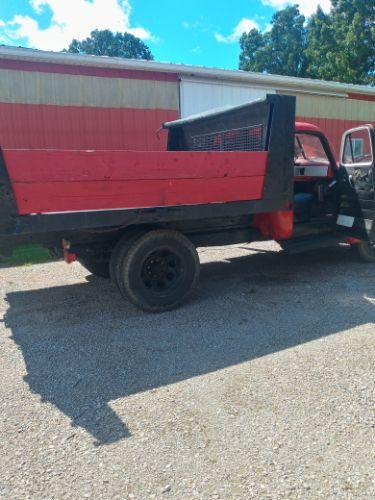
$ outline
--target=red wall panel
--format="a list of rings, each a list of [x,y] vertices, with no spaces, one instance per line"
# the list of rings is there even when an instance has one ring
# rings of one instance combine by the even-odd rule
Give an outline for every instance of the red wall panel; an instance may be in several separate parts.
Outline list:
[[[167,134],[163,131],[157,134],[163,122],[178,119],[178,110],[148,109],[111,108],[25,104],[0,103],[0,147],[5,148],[55,149],[103,149],[161,150],[165,150]]]
[[[366,124],[367,122],[362,121],[335,119],[320,118],[304,117],[298,117],[297,121],[307,122],[316,125],[321,128],[323,132],[328,139],[333,150],[336,160],[339,160],[339,156],[340,152],[341,142],[343,134],[346,130],[362,125]]]

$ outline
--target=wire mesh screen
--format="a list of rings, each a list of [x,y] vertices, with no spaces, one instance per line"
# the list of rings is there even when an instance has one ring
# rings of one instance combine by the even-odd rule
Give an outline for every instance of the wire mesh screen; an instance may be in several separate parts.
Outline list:
[[[253,126],[247,127],[211,133],[193,136],[191,137],[192,145],[192,150],[197,151],[263,151],[263,125],[255,125]]]

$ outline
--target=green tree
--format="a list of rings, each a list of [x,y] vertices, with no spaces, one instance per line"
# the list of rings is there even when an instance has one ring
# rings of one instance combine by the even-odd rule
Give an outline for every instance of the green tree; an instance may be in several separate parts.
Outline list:
[[[243,34],[240,40],[241,53],[240,54],[240,69],[266,72],[275,74],[297,76],[304,76],[306,67],[304,51],[305,51],[306,41],[305,17],[300,14],[297,4],[286,8],[275,13],[271,21],[271,30],[263,34],[256,30],[251,31]]]
[[[261,49],[264,49],[264,37],[260,31],[256,29],[252,29],[249,33],[243,33],[240,39],[240,47],[241,51],[240,56],[240,62],[239,66],[241,70],[250,71],[262,72],[265,70],[263,62],[261,59],[262,51]]]
[[[243,34],[240,40],[240,70],[257,71],[293,76],[308,77],[350,83],[375,85],[375,0],[331,0],[332,8],[329,13],[324,13],[320,7],[307,21],[300,14],[297,5],[279,11],[273,17],[270,31],[265,33],[254,30]]]
[[[337,55],[338,63],[338,70],[337,79],[344,82],[357,83],[370,83],[375,84],[375,0],[332,0],[333,9],[332,10],[333,24],[336,31],[339,51]]]
[[[327,80],[334,80],[338,72],[338,61],[337,56],[339,49],[333,21],[331,16],[324,13],[319,5],[317,12],[310,19],[307,26],[307,45],[305,50],[306,64],[306,73],[309,77]]]
[[[75,53],[106,56],[152,60],[153,56],[147,45],[140,39],[129,33],[114,33],[109,30],[93,30],[89,37],[81,41],[73,39],[66,51],[71,53]]]
[[[375,83],[375,0],[332,0],[332,11],[326,16],[319,8],[316,14],[311,17],[307,25],[308,39],[306,52],[307,64],[307,74],[312,77],[350,83]]]

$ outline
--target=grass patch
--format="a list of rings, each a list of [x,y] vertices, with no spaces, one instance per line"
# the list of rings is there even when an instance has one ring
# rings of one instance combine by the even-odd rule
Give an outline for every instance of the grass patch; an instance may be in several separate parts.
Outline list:
[[[0,264],[11,266],[32,265],[32,264],[43,263],[55,260],[47,249],[39,245],[35,244],[29,244],[27,245],[21,245],[15,248],[11,256],[10,257],[0,258]]]

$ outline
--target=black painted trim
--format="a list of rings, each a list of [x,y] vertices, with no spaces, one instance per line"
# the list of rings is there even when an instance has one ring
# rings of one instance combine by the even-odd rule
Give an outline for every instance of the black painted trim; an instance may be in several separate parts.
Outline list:
[[[165,207],[87,212],[27,215],[18,217],[12,234],[27,234],[90,229],[97,229],[113,227],[124,227],[132,225],[152,224],[213,218],[238,216],[277,210],[281,208],[275,203],[265,205],[263,200],[247,201],[224,203],[216,203],[201,205],[188,205]]]

